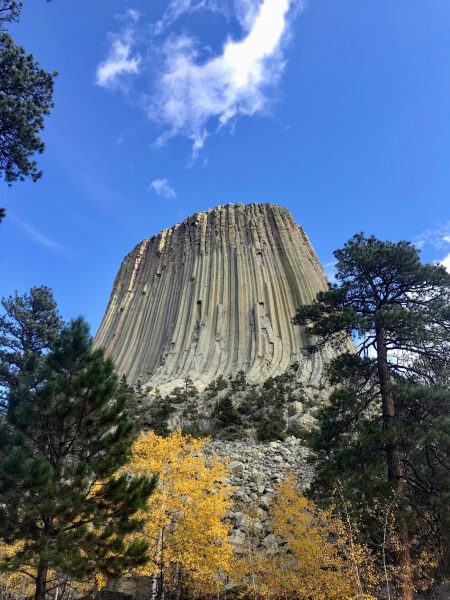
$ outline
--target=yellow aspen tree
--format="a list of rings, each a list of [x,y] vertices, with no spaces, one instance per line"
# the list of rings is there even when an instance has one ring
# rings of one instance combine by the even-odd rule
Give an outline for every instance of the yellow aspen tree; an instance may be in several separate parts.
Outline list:
[[[253,550],[251,563],[245,551],[242,557],[235,560],[233,578],[243,587],[243,597],[258,600],[371,600],[375,599],[365,588],[372,589],[376,581],[370,552],[356,541],[343,520],[333,515],[331,511],[321,511],[298,490],[295,477],[288,473],[283,482],[276,487],[276,494],[269,512],[273,522],[273,531],[279,542],[279,553],[274,556],[266,556],[260,547]]]
[[[151,560],[144,567],[140,567],[135,573],[152,577],[154,582],[152,597],[163,597],[164,589],[177,589],[181,599],[188,588],[191,593],[216,593],[221,585],[221,579],[228,573],[232,556],[232,549],[228,542],[229,526],[224,522],[225,513],[230,507],[233,488],[225,483],[228,472],[225,464],[214,457],[207,457],[202,453],[207,440],[199,440],[176,431],[167,437],[161,437],[152,432],[142,433],[134,444],[132,458],[125,470],[136,475],[157,474],[158,482],[155,492],[150,498],[143,532],[150,544]]]
[[[364,583],[372,586],[375,582],[370,551],[356,541],[343,520],[333,515],[332,511],[321,511],[297,489],[295,477],[290,473],[278,487],[275,501],[270,512],[274,521],[274,531],[288,546],[292,554],[290,572],[299,597],[314,600],[348,600],[352,598],[367,599],[373,597],[364,591]]]

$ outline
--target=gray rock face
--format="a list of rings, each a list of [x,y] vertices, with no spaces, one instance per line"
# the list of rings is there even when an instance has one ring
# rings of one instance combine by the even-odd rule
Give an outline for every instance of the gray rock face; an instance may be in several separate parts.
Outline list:
[[[119,372],[126,375],[131,385],[140,380],[142,384],[157,387],[166,393],[189,377],[200,390],[219,375],[228,376],[244,370],[250,383],[262,382],[269,377],[281,374],[295,361],[301,364],[301,379],[307,385],[318,385],[321,379],[326,352],[307,356],[303,350],[306,340],[301,329],[293,326],[291,320],[298,306],[312,301],[318,291],[326,288],[327,281],[320,264],[306,235],[285,208],[271,204],[228,205],[197,213],[177,225],[141,242],[124,260],[115,281],[108,307],[95,340],[96,347],[105,347],[107,355],[112,357]]]

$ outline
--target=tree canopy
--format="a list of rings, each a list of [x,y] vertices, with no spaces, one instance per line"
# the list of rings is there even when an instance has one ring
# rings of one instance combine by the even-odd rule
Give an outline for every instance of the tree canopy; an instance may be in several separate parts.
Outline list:
[[[14,0],[0,0],[0,176],[9,185],[18,180],[22,181],[28,178],[36,182],[42,175],[34,156],[44,151],[45,146],[40,134],[44,126],[44,119],[50,112],[54,105],[52,100],[54,83],[56,72],[47,72],[39,66],[33,55],[27,53],[25,49],[15,43],[12,37],[5,29],[7,23],[18,20],[23,2]],[[0,221],[4,216],[5,210],[0,208]]]
[[[341,354],[330,364],[329,377],[334,389],[329,403],[318,411],[318,428],[307,436],[316,454],[317,466],[314,488],[318,495],[326,497],[339,478],[347,495],[360,509],[366,521],[366,530],[379,537],[382,532],[370,518],[368,504],[389,514],[391,527],[386,553],[398,570],[397,585],[401,598],[411,598],[425,550],[433,555],[433,561],[444,565],[445,542],[449,518],[450,439],[449,435],[450,391],[442,373],[448,372],[450,356],[450,276],[442,266],[422,264],[417,248],[407,242],[385,242],[359,233],[336,252],[336,283],[327,291],[319,293],[314,304],[298,308],[295,323],[305,326],[311,337],[311,350],[328,343],[340,349]],[[356,344],[356,353],[350,348],[350,335]]]
[[[275,487],[275,496],[269,509],[270,517],[273,523],[273,536],[285,551],[277,554],[262,552],[252,541],[252,519],[250,514],[247,519],[249,523],[245,552],[235,559],[234,576],[246,592],[243,597],[261,600],[347,600],[355,598],[362,600],[374,600],[372,593],[377,589],[379,579],[376,572],[373,554],[365,545],[359,542],[355,524],[340,516],[335,509],[321,510],[299,490],[295,476],[288,472],[283,481]]]
[[[161,437],[152,432],[142,433],[133,446],[133,457],[125,470],[136,475],[158,474],[158,485],[149,502],[150,511],[145,521],[143,531],[151,547],[150,561],[136,572],[153,577],[153,598],[163,598],[166,590],[177,590],[177,598],[197,597],[202,593],[208,595],[217,591],[230,568],[232,549],[227,539],[229,528],[224,520],[226,512],[230,507],[233,488],[225,483],[228,472],[225,465],[214,457],[207,458],[202,452],[207,441],[185,436],[178,430],[165,437]]]
[[[31,288],[30,292],[20,295],[16,292],[14,296],[1,299],[0,305],[4,312],[0,315],[0,413],[6,409],[6,402],[9,392],[18,385],[18,378],[20,373],[24,368],[26,361],[33,357],[33,360],[38,361],[48,352],[61,330],[63,323],[57,309],[57,305],[50,288],[43,286]]]
[[[128,460],[135,435],[134,425],[127,415],[127,394],[115,373],[112,361],[104,358],[102,350],[92,350],[87,324],[80,318],[63,327],[46,354],[42,355],[42,338],[30,338],[34,352],[26,354],[22,367],[14,373],[14,384],[8,391],[6,414],[0,424],[0,537],[11,551],[3,554],[0,571],[26,574],[34,583],[36,600],[44,600],[49,590],[68,580],[82,581],[99,573],[110,578],[147,561],[147,544],[142,537],[127,538],[131,533],[139,531],[142,525],[142,512],[155,485],[155,478],[142,476],[131,477],[118,471]]]

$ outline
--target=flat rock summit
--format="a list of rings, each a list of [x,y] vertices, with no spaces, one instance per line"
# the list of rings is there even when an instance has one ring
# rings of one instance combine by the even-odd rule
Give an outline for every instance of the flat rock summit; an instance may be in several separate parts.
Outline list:
[[[130,384],[140,382],[166,392],[190,378],[200,390],[219,376],[229,377],[243,369],[249,383],[261,383],[269,377],[283,374],[293,363],[299,363],[298,376],[306,386],[318,386],[322,379],[327,350],[310,355],[304,349],[308,342],[302,329],[292,324],[292,318],[300,305],[311,302],[318,291],[326,289],[327,281],[320,263],[305,233],[285,208],[271,204],[228,204],[203,212],[197,212],[184,221],[141,242],[126,256],[116,277],[108,306],[95,340],[96,346],[105,348],[107,355],[112,357],[120,374],[125,374]]]

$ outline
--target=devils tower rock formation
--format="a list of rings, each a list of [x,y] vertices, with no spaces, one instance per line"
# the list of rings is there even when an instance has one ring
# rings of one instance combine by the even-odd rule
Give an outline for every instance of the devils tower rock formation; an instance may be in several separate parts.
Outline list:
[[[271,204],[228,205],[197,213],[177,225],[141,242],[125,258],[117,275],[107,310],[95,340],[113,359],[119,372],[126,375],[130,383],[141,382],[166,391],[184,382],[188,376],[200,389],[220,375],[230,376],[244,369],[248,382],[261,382],[269,377],[281,374],[292,364],[298,362],[300,378],[305,385],[318,385],[322,377],[325,356],[321,353],[310,355],[303,350],[307,342],[301,329],[292,325],[292,318],[298,306],[312,301],[318,291],[326,288],[327,281],[317,257],[305,233],[285,208]]]

